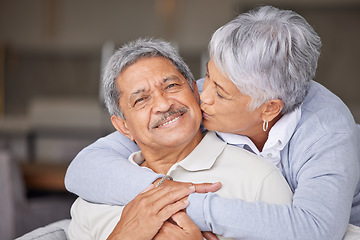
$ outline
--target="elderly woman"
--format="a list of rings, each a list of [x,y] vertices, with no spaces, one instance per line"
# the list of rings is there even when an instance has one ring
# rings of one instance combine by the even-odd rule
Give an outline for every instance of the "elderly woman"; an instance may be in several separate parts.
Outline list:
[[[360,226],[359,144],[357,127],[350,112],[341,100],[324,87],[312,80],[315,75],[321,45],[320,38],[304,18],[291,11],[285,11],[266,6],[241,15],[219,29],[213,35],[209,46],[210,59],[201,97],[203,114],[203,124],[207,129],[217,131],[219,136],[229,143],[246,149],[264,157],[280,168],[294,193],[292,205],[277,205],[261,202],[251,203],[240,200],[224,199],[215,194],[204,194],[194,193],[189,196],[190,204],[186,212],[202,231],[211,231],[218,234],[226,233],[233,238],[267,239],[342,239],[349,221],[355,225]],[[114,133],[102,139],[85,149],[75,158],[67,172],[66,185],[69,190],[91,201],[118,204],[126,203],[160,176],[131,167],[124,159],[137,148],[124,140],[119,134]],[[176,185],[175,182],[165,181],[163,185],[169,184]],[[99,172],[96,176],[92,172]]]

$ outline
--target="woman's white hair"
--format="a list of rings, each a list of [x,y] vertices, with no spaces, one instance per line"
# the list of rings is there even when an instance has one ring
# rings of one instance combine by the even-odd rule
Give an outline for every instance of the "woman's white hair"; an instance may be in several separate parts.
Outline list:
[[[220,71],[232,81],[242,93],[250,96],[253,100],[248,107],[252,111],[264,103],[272,99],[281,99],[284,103],[283,114],[290,112],[302,104],[309,89],[310,80],[314,78],[320,53],[321,43],[320,38],[314,30],[301,15],[289,10],[282,10],[269,6],[262,6],[239,16],[217,30],[213,35],[209,45],[209,54]]]
[[[124,45],[115,52],[106,65],[102,79],[104,90],[104,98],[105,104],[110,114],[125,118],[119,105],[119,101],[121,94],[121,89],[117,89],[116,80],[123,70],[138,61],[139,59],[153,57],[163,57],[170,60],[177,69],[189,83],[191,89],[193,90],[193,86],[194,78],[189,68],[180,56],[174,47],[169,43],[159,39],[145,38],[141,38]]]

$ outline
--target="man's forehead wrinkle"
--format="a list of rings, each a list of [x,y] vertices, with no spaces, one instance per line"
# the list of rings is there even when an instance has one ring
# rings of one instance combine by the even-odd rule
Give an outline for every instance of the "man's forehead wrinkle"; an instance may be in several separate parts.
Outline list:
[[[167,83],[169,81],[174,81],[172,80],[181,81],[181,80],[178,76],[174,75],[166,75],[166,76],[159,78],[162,79],[158,82],[155,80],[148,80],[151,82],[155,85],[160,86]],[[151,90],[147,88],[149,87],[142,87],[133,91],[129,94],[130,98],[149,91]]]
[[[131,93],[131,96],[136,95],[137,95],[146,91],[145,88],[140,88],[142,89],[135,90],[135,91]]]

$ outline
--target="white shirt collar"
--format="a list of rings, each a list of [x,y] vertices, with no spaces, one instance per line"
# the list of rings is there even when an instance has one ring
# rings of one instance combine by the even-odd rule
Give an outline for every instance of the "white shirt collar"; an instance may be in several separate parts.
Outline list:
[[[280,167],[280,152],[286,145],[294,132],[297,125],[300,120],[301,116],[301,108],[299,107],[291,112],[282,116],[279,120],[271,129],[267,140],[263,148],[262,152],[260,152],[252,141],[246,136],[236,134],[216,132],[222,139],[230,144],[245,148],[250,148],[252,152],[258,155],[262,156],[267,159],[275,165]]]
[[[263,150],[274,148],[274,147],[279,146],[278,149],[281,150],[283,149],[290,139],[295,130],[296,127],[301,117],[301,109],[299,106],[298,108],[291,112],[281,117],[271,129],[267,140],[265,143]]]

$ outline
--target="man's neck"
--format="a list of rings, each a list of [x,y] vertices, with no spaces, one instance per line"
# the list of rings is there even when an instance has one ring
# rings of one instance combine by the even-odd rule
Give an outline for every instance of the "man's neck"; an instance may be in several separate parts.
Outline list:
[[[195,135],[191,141],[185,144],[174,147],[166,147],[157,149],[145,147],[140,147],[140,148],[145,159],[144,163],[141,165],[149,168],[158,173],[166,174],[172,166],[176,163],[181,161],[189,155],[193,151],[203,138],[203,133],[199,130]]]

